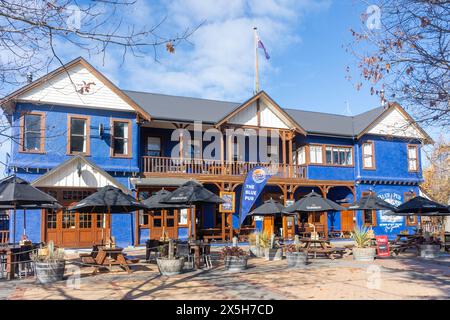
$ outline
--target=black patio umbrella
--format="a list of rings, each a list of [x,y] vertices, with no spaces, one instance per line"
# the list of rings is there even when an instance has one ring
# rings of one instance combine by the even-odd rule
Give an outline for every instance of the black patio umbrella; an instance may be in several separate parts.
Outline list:
[[[173,193],[164,189],[157,192],[157,193],[141,202],[143,204],[149,209],[154,210],[166,209],[187,208],[189,207],[189,205],[170,203],[162,203],[162,201],[168,197]]]
[[[195,211],[193,207],[196,205],[213,204],[218,204],[226,202],[215,194],[204,187],[200,184],[194,181],[190,180],[174,191],[167,197],[162,201],[163,203],[174,204],[178,204],[189,205],[191,208],[191,221],[195,221]]]
[[[346,210],[389,210],[393,211],[396,210],[396,207],[390,204],[382,199],[378,197],[374,194],[369,194],[371,195],[366,195],[360,198],[358,201],[346,208]]]
[[[317,193],[313,191],[307,195],[303,198],[299,200],[284,210],[289,213],[294,212],[316,212],[329,211],[331,210],[336,211],[345,210],[347,209],[336,203],[331,200],[324,198]]]
[[[403,216],[417,215],[426,216],[449,216],[450,214],[449,207],[421,196],[417,196],[404,203],[396,208],[395,211],[387,213],[388,215]]]
[[[254,209],[249,215],[258,216],[267,216],[274,215],[289,214],[293,214],[285,212],[285,207],[278,202],[272,199],[265,201],[262,205]]]
[[[26,231],[26,209],[37,209],[56,208],[58,204],[56,199],[29,184],[28,182],[14,175],[12,175],[0,181],[0,206],[4,209],[9,209],[14,210],[13,237],[14,244],[16,241],[16,209],[24,209],[24,235]]]
[[[113,186],[106,186],[87,197],[68,209],[68,211],[74,211],[82,213],[103,213],[103,221],[105,221],[105,214],[122,213],[127,213],[143,209],[148,209],[148,207],[136,200],[130,195],[125,193],[120,189]],[[104,229],[102,229],[102,239],[103,235]]]

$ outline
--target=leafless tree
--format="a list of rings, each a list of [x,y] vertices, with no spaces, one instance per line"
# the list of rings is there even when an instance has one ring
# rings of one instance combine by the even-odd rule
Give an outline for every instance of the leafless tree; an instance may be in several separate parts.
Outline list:
[[[362,27],[357,30],[351,29],[353,39],[346,49],[356,57],[360,78],[354,81],[350,75],[353,71],[348,67],[349,74],[348,78],[355,82],[355,86],[358,90],[363,86],[363,82],[369,83],[368,88],[372,94],[380,94],[384,89],[387,99],[396,100],[405,108],[412,113],[417,122],[424,125],[450,127],[450,0],[376,0],[368,2],[361,0],[368,5],[367,10],[361,17]]]
[[[124,60],[130,54],[135,56],[152,54],[157,59],[158,48],[166,48],[168,52],[173,53],[177,45],[181,42],[186,41],[199,26],[192,28],[187,28],[176,34],[162,35],[167,17],[161,17],[159,21],[150,26],[139,27],[132,23],[130,19],[124,18],[123,13],[132,11],[137,4],[135,0],[99,0],[95,1],[59,0],[0,0],[0,95],[5,95],[12,87],[22,85],[26,82],[26,74],[39,74],[45,71],[56,62],[62,64],[62,46],[67,45],[75,46],[81,55],[100,55],[104,57],[108,50],[119,50]]]

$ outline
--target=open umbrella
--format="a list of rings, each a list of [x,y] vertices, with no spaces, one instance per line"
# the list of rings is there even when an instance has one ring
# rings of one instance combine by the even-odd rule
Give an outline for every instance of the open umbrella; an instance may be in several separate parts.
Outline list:
[[[14,210],[13,237],[14,244],[16,241],[16,209],[24,209],[24,235],[26,232],[26,209],[40,209],[55,208],[59,206],[56,199],[51,196],[32,186],[26,181],[14,175],[12,175],[0,181],[0,206],[4,209],[9,209]]]
[[[157,193],[150,197],[142,201],[141,203],[148,207],[148,209],[154,210],[165,209],[187,208],[190,206],[188,205],[179,204],[171,203],[162,203],[162,201],[168,197],[173,193],[164,189],[157,192]]]
[[[194,205],[214,204],[218,204],[226,202],[215,194],[204,187],[200,184],[192,180],[185,183],[180,187],[174,191],[167,197],[160,202],[171,204],[178,204],[189,205],[191,208],[191,228],[193,228],[195,221],[195,212]]]
[[[417,196],[404,203],[396,208],[395,211],[387,213],[388,215],[403,216],[419,215],[424,216],[446,216],[450,215],[449,207],[421,196]]]
[[[87,197],[68,209],[68,211],[74,211],[84,213],[103,213],[103,221],[105,221],[105,215],[115,213],[127,213],[143,209],[148,209],[148,207],[136,200],[130,195],[125,193],[120,189],[113,186],[105,186],[95,193],[92,194]],[[104,235],[102,230],[102,240]]]
[[[289,213],[294,212],[318,212],[334,210],[333,211],[345,210],[347,209],[334,202],[326,198],[324,198],[317,193],[313,191],[307,195],[303,198],[299,200],[284,210]]]
[[[278,202],[271,199],[269,200],[265,201],[262,205],[254,209],[249,215],[258,216],[278,215],[283,214],[292,214],[285,212],[285,207]]]
[[[346,208],[346,210],[389,210],[393,211],[396,210],[396,207],[390,204],[382,199],[371,193],[370,195],[366,195],[360,198],[358,201]]]

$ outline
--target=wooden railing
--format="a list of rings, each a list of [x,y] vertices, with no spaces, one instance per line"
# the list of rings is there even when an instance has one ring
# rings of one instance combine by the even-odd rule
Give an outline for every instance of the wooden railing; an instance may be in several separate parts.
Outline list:
[[[283,164],[275,164],[252,162],[230,161],[225,161],[202,159],[186,159],[163,157],[156,157],[144,156],[142,159],[142,170],[144,173],[163,174],[188,175],[220,175],[243,176],[255,167],[260,166],[265,167],[270,169],[274,176],[282,178],[290,178],[307,179],[306,166]]]
[[[9,243],[9,231],[2,231],[4,230],[0,231],[0,245],[4,245]]]

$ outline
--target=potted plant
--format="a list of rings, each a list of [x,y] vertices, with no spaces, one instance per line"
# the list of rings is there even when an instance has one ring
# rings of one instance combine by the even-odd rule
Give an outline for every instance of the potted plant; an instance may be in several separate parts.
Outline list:
[[[251,234],[249,236],[249,250],[252,255],[256,257],[260,258],[265,256],[264,248],[261,247],[261,241],[265,241],[260,239],[266,235],[264,235],[259,232],[255,232]]]
[[[352,248],[353,255],[353,259],[357,261],[373,261],[375,257],[376,253],[376,248],[372,246],[371,242],[372,240],[370,236],[369,229],[365,227],[360,228],[356,227],[352,233],[352,237],[354,240],[356,245]]]
[[[177,275],[181,273],[184,265],[184,257],[175,257],[174,252],[174,244],[172,239],[169,239],[168,244],[168,256],[161,256],[157,258],[157,263],[159,270],[162,275],[167,276]],[[161,250],[162,252],[163,254],[164,250]]]
[[[308,264],[308,256],[307,252],[301,251],[301,245],[295,243],[286,246],[286,255],[287,263],[288,267],[303,267]]]
[[[30,255],[35,265],[36,277],[40,283],[45,284],[52,283],[58,281],[63,280],[65,267],[64,249],[55,248],[53,241],[49,241],[48,245],[46,247],[38,249],[37,253],[34,253]]]
[[[245,270],[247,267],[248,256],[246,252],[241,248],[236,246],[230,247],[226,246],[221,250],[220,255],[222,259],[224,259],[225,270],[233,272],[239,272]]]
[[[282,248],[276,240],[275,242],[275,235],[273,234],[269,237],[267,233],[263,233],[264,237],[260,237],[260,246],[265,249],[264,250],[265,259],[269,261],[273,261],[282,260],[283,255]]]
[[[420,257],[427,259],[431,259],[436,258],[440,255],[441,243],[440,239],[431,235],[428,233],[424,235],[424,242],[419,246],[420,250]]]

